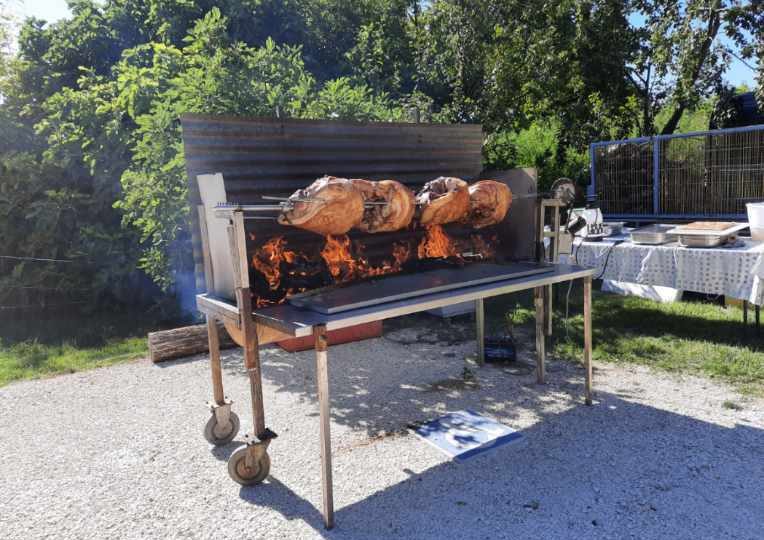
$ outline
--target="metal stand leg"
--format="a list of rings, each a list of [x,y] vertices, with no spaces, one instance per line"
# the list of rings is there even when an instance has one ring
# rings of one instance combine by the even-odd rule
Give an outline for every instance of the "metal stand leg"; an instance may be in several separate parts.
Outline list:
[[[760,326],[760,306],[758,305],[754,305],[755,321],[755,323],[757,330]]]
[[[552,336],[553,314],[552,312],[553,308],[553,285],[549,285],[544,288],[545,292],[545,297],[544,299],[545,303],[544,316],[545,335],[550,337]]]
[[[592,301],[591,297],[592,289],[592,278],[590,276],[583,279],[584,291],[584,356],[585,378],[585,402],[588,406],[592,404],[592,322],[591,307]]]
[[[250,383],[253,423],[254,431],[244,436],[246,446],[233,453],[229,459],[228,466],[228,473],[234,481],[247,486],[260,483],[268,476],[270,469],[270,460],[267,450],[271,441],[278,435],[265,427],[261,369],[256,323],[251,316],[251,302],[248,294],[238,296],[243,307],[242,326],[244,345],[244,361]]]
[[[484,318],[484,300],[481,298],[475,300],[476,337],[477,345],[477,363],[480,365],[484,365],[485,361],[484,347],[485,343],[484,341],[485,337]]]
[[[545,318],[544,309],[544,287],[536,287],[534,290],[534,299],[536,314],[536,341],[537,363],[537,382],[542,385],[545,380],[545,327],[544,322]]]
[[[220,345],[216,322],[213,317],[207,315],[206,320],[208,336],[211,375],[212,381],[214,404],[222,406],[225,402],[222,378],[222,374],[220,354]]]
[[[320,417],[320,446],[322,477],[323,507],[324,524],[327,529],[333,528],[334,524],[333,494],[331,454],[330,416],[329,393],[328,364],[328,348],[325,325],[314,326],[314,337],[316,356],[317,385]]]
[[[213,391],[213,400],[207,403],[210,409],[211,417],[205,426],[203,434],[208,441],[217,446],[226,445],[234,439],[238,432],[240,423],[238,418],[231,410],[232,402],[225,398],[223,389],[219,337],[216,321],[214,317],[207,315],[206,320],[207,326],[211,376]]]
[[[744,299],[742,303],[743,313],[743,321],[746,326],[748,323],[748,302]]]
[[[243,321],[242,323],[244,338],[244,359],[245,367],[249,377],[251,398],[254,435],[258,437],[265,433],[264,406],[263,402],[261,372],[261,367],[259,355],[259,347],[256,328],[254,321],[249,317],[242,317]],[[251,309],[247,312],[251,313]]]

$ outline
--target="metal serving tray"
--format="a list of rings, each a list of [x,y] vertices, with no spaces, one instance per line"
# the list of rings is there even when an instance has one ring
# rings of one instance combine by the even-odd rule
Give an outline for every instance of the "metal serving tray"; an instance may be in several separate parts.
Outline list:
[[[391,275],[313,293],[309,292],[288,297],[289,304],[324,314],[331,314],[434,293],[494,282],[508,280],[553,271],[555,266],[548,264],[522,263],[499,264],[475,263],[462,267],[431,270],[413,274]]]
[[[735,240],[739,231],[747,227],[748,223],[734,223],[728,227],[720,230],[704,229],[690,229],[682,227],[677,227],[668,232],[678,235],[679,244],[684,247],[693,247],[710,248],[719,246]]]
[[[679,244],[683,247],[697,247],[708,248],[717,247],[730,241],[731,236],[725,236],[709,234],[703,235],[690,235],[680,234],[678,240]]]
[[[643,244],[657,245],[666,243],[676,241],[677,237],[675,234],[668,234],[676,226],[665,224],[653,224],[631,231],[630,235],[632,243]]]

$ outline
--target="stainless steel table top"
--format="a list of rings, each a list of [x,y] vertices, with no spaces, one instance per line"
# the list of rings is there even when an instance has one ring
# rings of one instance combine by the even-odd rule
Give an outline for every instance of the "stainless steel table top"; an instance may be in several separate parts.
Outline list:
[[[471,301],[534,288],[594,275],[594,269],[571,265],[556,264],[551,271],[539,274],[460,288],[351,310],[332,314],[326,314],[299,308],[286,303],[256,310],[254,314],[257,323],[271,327],[296,337],[311,335],[314,326],[326,325],[328,331],[370,322],[433,309],[456,303]]]

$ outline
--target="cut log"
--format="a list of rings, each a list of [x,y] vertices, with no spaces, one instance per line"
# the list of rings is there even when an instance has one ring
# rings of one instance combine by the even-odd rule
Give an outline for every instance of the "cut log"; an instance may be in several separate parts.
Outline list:
[[[170,359],[208,352],[208,338],[206,325],[197,325],[148,333],[148,342],[149,356],[152,362],[159,362]],[[221,323],[217,323],[221,349],[235,347],[236,345]]]

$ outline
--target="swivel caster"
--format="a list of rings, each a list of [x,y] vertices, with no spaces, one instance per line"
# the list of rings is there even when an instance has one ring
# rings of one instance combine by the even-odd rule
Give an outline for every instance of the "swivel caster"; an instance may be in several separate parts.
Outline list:
[[[204,429],[204,436],[207,441],[216,446],[222,446],[231,442],[236,436],[240,427],[240,421],[237,415],[230,410],[231,402],[227,401],[224,405],[211,404],[212,415]]]
[[[261,483],[268,476],[270,469],[270,458],[266,450],[270,443],[277,435],[268,428],[259,437],[249,434],[245,435],[246,446],[235,451],[229,459],[228,464],[229,476],[240,485],[249,486]]]
[[[264,450],[259,457],[251,456],[254,450],[249,447],[243,447],[234,452],[229,459],[228,464],[228,472],[231,478],[240,485],[247,486],[255,485],[261,483],[268,476],[270,469],[270,457]]]

